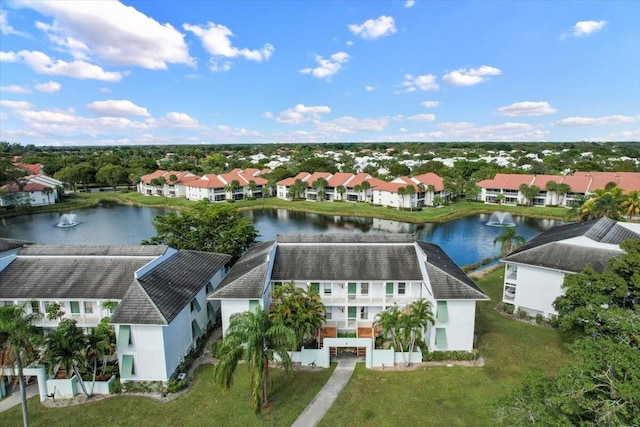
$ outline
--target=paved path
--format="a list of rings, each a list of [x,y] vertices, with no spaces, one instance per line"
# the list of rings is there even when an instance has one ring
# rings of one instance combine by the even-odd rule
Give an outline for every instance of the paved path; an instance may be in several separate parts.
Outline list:
[[[0,401],[0,413],[8,410],[13,407],[21,404],[21,400],[19,386],[15,386],[13,393],[4,399]],[[28,399],[39,394],[37,383],[33,383],[26,387],[26,394]]]
[[[315,397],[300,415],[291,427],[312,427],[318,424],[340,394],[342,390],[348,382],[355,369],[357,358],[339,359],[338,364],[332,375]]]

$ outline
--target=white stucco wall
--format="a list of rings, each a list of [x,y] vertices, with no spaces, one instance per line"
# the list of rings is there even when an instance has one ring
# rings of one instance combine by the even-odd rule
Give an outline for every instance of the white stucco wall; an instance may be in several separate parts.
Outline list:
[[[156,325],[130,325],[131,345],[126,345],[118,342],[117,347],[118,361],[122,367],[122,355],[132,355],[134,360],[134,373],[130,378],[122,379],[122,381],[138,380],[139,381],[165,381],[169,378],[166,373],[164,348],[163,343],[163,327]],[[117,339],[119,339],[119,329],[122,325],[118,325],[116,333]]]
[[[446,322],[438,321],[431,328],[429,336],[429,349],[433,351],[459,351],[457,350],[470,351],[473,349],[476,301],[470,300],[447,300],[448,319]],[[436,334],[434,328],[446,328],[447,348],[438,348],[435,344]],[[434,303],[434,314],[437,308]]]
[[[191,323],[192,319],[192,315],[197,313],[191,311],[189,303],[183,309],[173,320],[169,325],[163,328],[163,338],[164,346],[163,350],[165,355],[164,365],[162,369],[166,378],[162,380],[168,380],[169,376],[174,372],[185,356],[191,349],[193,344]],[[206,303],[201,303],[201,310],[197,315],[204,312],[206,317]],[[206,330],[206,322],[198,322],[202,330]]]
[[[555,299],[563,293],[562,289],[565,273],[555,270],[523,265],[518,265],[517,279],[515,280],[516,286],[516,293],[514,303],[516,307],[526,308],[543,312],[546,317],[552,314],[557,314],[552,304]]]
[[[236,313],[241,313],[249,310],[249,300],[222,300],[221,306],[222,310],[222,329],[224,334],[228,328],[229,324],[229,320],[231,316]],[[260,300],[261,305],[263,300]]]

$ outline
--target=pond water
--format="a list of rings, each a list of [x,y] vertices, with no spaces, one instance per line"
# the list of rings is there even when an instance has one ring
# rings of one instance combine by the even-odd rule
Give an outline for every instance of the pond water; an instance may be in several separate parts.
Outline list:
[[[290,233],[383,233],[387,232],[416,234],[417,238],[440,245],[460,266],[466,265],[499,255],[499,246],[493,246],[493,239],[502,233],[501,227],[486,226],[490,216],[485,214],[474,215],[443,223],[412,224],[404,222],[370,218],[330,216],[279,209],[243,211],[242,215],[253,220],[260,234],[258,240],[272,240],[277,234]],[[79,210],[74,212],[77,225],[70,227],[57,227],[64,214],[60,213],[29,215],[0,219],[0,237],[5,237],[48,244],[136,244],[156,234],[151,222],[155,216],[165,214],[168,210],[157,208],[143,208],[124,206],[115,206]],[[561,221],[514,216],[514,220],[518,234],[528,239]]]

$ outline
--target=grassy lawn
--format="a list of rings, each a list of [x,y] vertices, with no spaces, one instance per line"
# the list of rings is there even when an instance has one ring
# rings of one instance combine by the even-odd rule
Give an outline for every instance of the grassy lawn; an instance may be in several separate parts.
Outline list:
[[[502,317],[494,308],[501,296],[502,270],[498,270],[479,282],[493,301],[478,303],[476,330],[479,337],[478,346],[485,361],[485,366],[481,368],[453,367],[430,367],[409,371],[392,372],[368,370],[360,363],[348,385],[320,424],[326,426],[343,424],[355,426],[387,426],[410,425],[439,426],[491,426],[496,424],[492,418],[493,405],[506,395],[522,378],[527,371],[535,369],[551,374],[568,361],[559,332],[539,326],[528,324]]]
[[[567,210],[563,208],[510,206],[487,205],[482,203],[460,201],[441,208],[426,207],[421,211],[402,211],[385,207],[372,205],[368,203],[333,202],[290,201],[273,197],[271,198],[248,201],[240,201],[233,204],[240,210],[271,208],[280,208],[295,211],[302,211],[330,215],[371,217],[408,222],[420,223],[431,222],[443,222],[469,215],[481,213],[491,213],[497,211],[507,211],[517,215],[537,217],[564,219]],[[0,217],[28,213],[37,213],[67,211],[98,206],[105,203],[113,203],[146,207],[160,207],[178,209],[184,209],[199,203],[182,198],[173,198],[150,196],[143,195],[135,192],[122,193],[101,192],[103,193],[80,193],[72,194],[61,203],[54,205],[22,209],[20,212],[14,210],[0,211]]]
[[[280,370],[272,370],[273,386],[270,406],[264,409],[260,416],[255,416],[251,407],[248,383],[248,370],[243,366],[239,366],[231,390],[223,393],[212,381],[212,366],[208,365],[200,368],[190,390],[176,399],[166,402],[157,402],[144,397],[118,396],[86,404],[60,408],[46,408],[40,404],[36,396],[29,401],[30,425],[51,427],[58,426],[72,427],[125,426],[148,426],[152,427],[169,426],[290,426],[324,384],[334,369],[319,369],[315,371],[295,371],[290,379]],[[17,406],[0,415],[0,426],[22,426],[21,406]]]

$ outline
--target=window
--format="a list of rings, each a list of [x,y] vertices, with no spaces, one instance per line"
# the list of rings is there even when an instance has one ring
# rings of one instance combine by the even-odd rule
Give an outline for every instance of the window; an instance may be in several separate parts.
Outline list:
[[[131,343],[130,325],[121,325],[119,328],[117,343],[118,346],[124,348],[128,347]]]
[[[206,294],[210,294],[213,290],[213,287],[211,283],[207,283],[206,288]]]
[[[367,318],[368,320],[368,307],[366,307],[362,306],[360,312],[360,319],[366,320]]]
[[[191,312],[195,311],[199,312],[201,309],[201,307],[199,303],[195,297],[191,302],[190,306],[191,310]]]
[[[122,359],[121,372],[121,378],[129,378],[133,375],[135,375],[135,373],[133,355],[123,355]]]
[[[92,314],[93,312],[93,303],[89,301],[85,301],[84,304],[84,312],[88,314]]]
[[[199,324],[198,323],[194,318],[192,321],[191,327],[192,325],[192,340],[193,340],[201,336],[202,335],[202,331]]]
[[[39,301],[31,301],[31,307],[32,313],[37,314],[41,313],[40,312],[40,305]]]
[[[72,315],[79,315],[80,313],[80,306],[78,301],[71,301],[70,304],[70,310]]]
[[[389,297],[393,297],[394,293],[394,286],[393,282],[387,282],[386,285],[386,296]]]
[[[325,307],[326,316],[326,320],[331,320],[332,318],[332,307]]]
[[[447,344],[446,329],[444,328],[436,328],[436,334],[435,345],[437,349],[439,349],[443,350],[447,348]]]
[[[332,288],[331,283],[324,283],[324,287],[323,285],[324,291],[324,295],[331,295],[332,293]]]
[[[354,282],[350,282],[349,284],[348,282],[348,298],[351,299],[355,298],[356,292],[356,288],[357,284]]]
[[[349,307],[348,308],[348,319],[356,319],[357,307],[353,306]]]
[[[362,283],[361,284],[361,295],[365,296],[369,294],[369,283],[364,282]]]
[[[448,312],[447,301],[437,301],[437,313],[436,315],[438,322],[447,322],[448,320]]]
[[[316,294],[319,294],[320,290],[320,284],[317,282],[313,282],[309,284],[314,290]]]
[[[399,283],[398,284],[398,295],[405,295],[406,293],[406,283],[402,282],[401,282]]]

